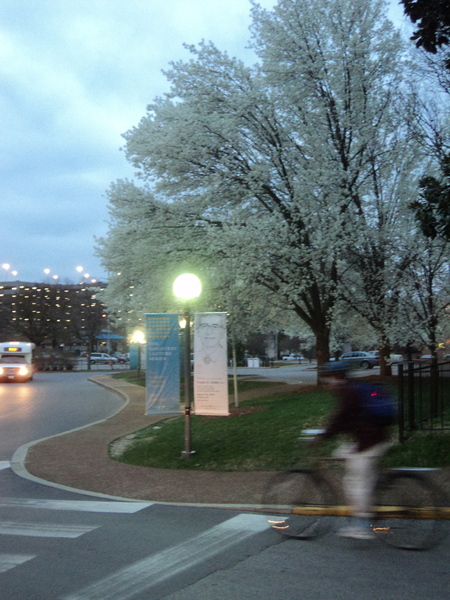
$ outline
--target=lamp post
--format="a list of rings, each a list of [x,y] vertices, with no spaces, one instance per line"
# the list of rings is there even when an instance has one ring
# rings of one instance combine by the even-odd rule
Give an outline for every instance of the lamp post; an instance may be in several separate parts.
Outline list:
[[[173,284],[173,292],[176,297],[184,301],[184,317],[185,321],[184,334],[184,352],[185,404],[185,448],[181,455],[182,458],[189,458],[193,453],[191,449],[191,407],[192,395],[191,391],[190,346],[190,310],[189,301],[200,296],[202,287],[199,279],[195,274],[185,273],[176,278]]]

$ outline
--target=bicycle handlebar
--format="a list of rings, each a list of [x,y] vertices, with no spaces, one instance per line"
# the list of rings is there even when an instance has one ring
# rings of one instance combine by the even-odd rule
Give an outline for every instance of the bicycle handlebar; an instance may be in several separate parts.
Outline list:
[[[301,430],[301,435],[299,439],[299,440],[307,442],[312,441],[313,441],[320,435],[322,434],[327,430],[323,429],[303,429],[305,430]]]

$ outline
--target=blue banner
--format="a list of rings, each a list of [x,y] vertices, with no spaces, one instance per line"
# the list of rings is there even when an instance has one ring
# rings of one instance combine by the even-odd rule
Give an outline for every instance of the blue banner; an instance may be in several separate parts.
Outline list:
[[[172,414],[180,412],[180,378],[179,329],[178,314],[146,314],[145,318],[147,347],[146,352],[146,415],[163,414]]]
[[[129,368],[132,369],[137,369],[139,364],[139,345],[136,343],[130,343],[129,346]]]

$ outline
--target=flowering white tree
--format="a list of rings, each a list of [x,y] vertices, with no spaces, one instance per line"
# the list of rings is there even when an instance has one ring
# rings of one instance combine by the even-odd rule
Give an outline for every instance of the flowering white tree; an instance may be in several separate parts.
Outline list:
[[[140,242],[125,259],[135,282],[153,265],[176,262],[182,257],[206,272],[215,268],[227,273],[227,263],[240,247],[239,278],[259,286],[266,300],[292,309],[314,332],[319,363],[328,359],[331,315],[337,296],[341,270],[347,266],[348,250],[382,225],[384,240],[393,234],[405,200],[395,175],[403,163],[401,147],[406,145],[402,106],[402,77],[407,74],[400,39],[385,15],[383,0],[280,0],[272,12],[253,4],[252,44],[260,63],[250,68],[206,42],[191,48],[192,61],[174,63],[166,75],[172,87],[166,97],[155,100],[138,126],[126,133],[128,159],[140,170],[140,176],[162,200],[140,201],[139,223],[125,225],[129,208],[131,216],[137,207],[123,205],[117,231],[123,227],[125,255],[134,236]],[[109,255],[110,242],[102,241],[99,250],[109,271],[125,270],[118,263],[123,259]],[[126,188],[112,190],[117,202],[132,184],[120,184]],[[386,215],[383,209],[395,195],[395,204]],[[150,261],[137,261],[136,253]],[[379,268],[375,260],[369,268]]]

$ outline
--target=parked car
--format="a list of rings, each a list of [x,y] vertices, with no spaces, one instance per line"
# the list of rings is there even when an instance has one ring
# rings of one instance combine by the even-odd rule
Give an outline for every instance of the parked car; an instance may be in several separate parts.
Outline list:
[[[117,363],[118,359],[105,353],[101,353],[93,352],[90,355],[90,363],[93,364],[104,364]]]
[[[129,360],[126,355],[119,352],[114,352],[110,355],[113,357],[118,359],[116,360],[120,363],[125,363]]]
[[[391,365],[401,363],[403,362],[403,356],[400,354],[392,354],[392,353],[387,357],[386,358],[386,362]],[[378,351],[371,351],[368,353],[378,358],[380,358],[380,352]]]
[[[375,366],[379,366],[380,362],[380,358],[368,352],[354,351],[352,352],[344,353],[339,360],[347,362],[351,367],[358,368],[369,369]]]
[[[289,354],[291,355],[282,356],[282,360],[285,361],[291,361],[302,360],[305,358],[301,355],[297,354]]]

